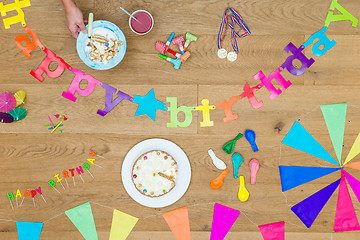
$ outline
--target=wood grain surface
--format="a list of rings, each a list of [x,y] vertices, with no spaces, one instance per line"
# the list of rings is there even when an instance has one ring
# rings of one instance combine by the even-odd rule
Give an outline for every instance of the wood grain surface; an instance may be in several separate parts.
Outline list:
[[[291,210],[282,194],[278,167],[280,162],[285,165],[331,166],[326,162],[282,144],[280,157],[280,142],[297,119],[331,154],[335,155],[319,105],[348,102],[343,153],[343,162],[360,130],[360,103],[359,96],[360,30],[351,26],[351,21],[332,22],[326,34],[330,38],[338,43],[322,57],[314,56],[311,50],[312,45],[304,50],[305,56],[315,58],[315,63],[301,76],[294,76],[284,70],[283,76],[294,84],[272,101],[269,92],[264,88],[256,92],[257,99],[263,101],[264,106],[257,110],[253,109],[246,98],[234,104],[232,110],[240,117],[228,123],[223,123],[224,113],[222,109],[210,111],[214,127],[200,127],[202,113],[193,111],[193,121],[188,128],[166,128],[170,118],[169,112],[157,111],[155,123],[145,115],[134,117],[138,105],[123,101],[103,118],[95,112],[105,107],[105,90],[99,87],[88,97],[79,97],[75,103],[60,96],[69,86],[74,75],[67,70],[60,78],[52,79],[47,76],[42,84],[28,73],[38,67],[45,55],[41,50],[33,50],[31,59],[26,59],[14,43],[15,37],[25,32],[19,23],[6,30],[1,22],[0,32],[0,92],[24,90],[27,94],[24,107],[29,111],[26,119],[13,124],[0,124],[0,219],[45,222],[40,240],[84,239],[65,214],[51,218],[85,202],[91,201],[99,239],[108,239],[113,211],[94,203],[109,206],[139,218],[157,215],[138,222],[128,239],[139,240],[152,239],[176,239],[160,214],[188,205],[192,240],[210,239],[214,201],[242,211],[256,224],[251,223],[244,215],[240,215],[225,239],[263,239],[256,225],[286,221],[286,240],[360,239],[360,232],[333,233],[338,189],[330,199],[311,228],[307,229]],[[153,87],[158,100],[166,102],[166,97],[177,97],[179,106],[200,106],[202,98],[208,98],[212,105],[240,94],[246,81],[253,87],[260,83],[252,78],[260,69],[267,75],[277,69],[290,54],[283,50],[290,41],[298,47],[315,32],[323,28],[331,0],[221,0],[146,1],[84,0],[76,1],[86,17],[92,11],[96,20],[108,20],[119,26],[126,36],[127,50],[124,60],[112,70],[98,71],[89,68],[77,57],[76,42],[67,30],[63,8],[60,0],[31,0],[31,7],[23,8],[27,25],[38,35],[43,44],[72,66],[83,71],[101,81],[131,95],[144,95]],[[138,142],[151,138],[164,138],[178,144],[188,156],[192,169],[191,183],[185,195],[173,205],[160,209],[143,207],[130,198],[123,186],[120,173],[123,160],[128,151]],[[231,6],[240,12],[254,35],[238,40],[239,52],[237,60],[233,63],[217,58],[217,36],[223,11]],[[235,150],[245,157],[239,173],[245,177],[250,199],[243,204],[237,199],[238,181],[232,177],[231,156],[220,150],[224,144],[246,129],[254,129],[260,152],[254,153],[244,138],[236,143]],[[191,56],[178,70],[174,70],[171,64],[159,58],[155,46],[156,40],[165,42],[172,31],[178,35],[190,32],[198,36],[198,40],[190,45]],[[79,177],[75,178],[76,186],[64,189],[58,184],[59,194],[46,183],[56,174],[86,162],[90,148],[106,158],[95,161],[104,168],[92,166],[91,171],[95,179],[85,172],[83,184]],[[145,36],[136,36],[129,28],[127,15],[120,11],[120,5],[131,12],[142,8],[153,14],[155,24],[153,30]],[[335,173],[285,192],[289,205],[294,205],[339,178],[341,174]],[[206,151],[210,148],[227,163],[230,171],[222,188],[215,192],[208,183],[220,173],[213,165]],[[47,204],[39,197],[35,196],[36,208],[30,198],[26,198],[22,206],[12,210],[6,192],[24,191],[38,186],[42,188]],[[48,123],[47,116],[64,112],[68,118],[61,132],[50,133],[43,125]],[[14,221],[0,221],[0,239],[18,239]],[[339,0],[340,4],[357,18],[360,18],[360,2],[355,0]],[[254,158],[259,159],[260,165],[256,185],[250,185],[249,161]],[[360,204],[350,189],[356,213],[360,216]],[[224,43],[224,48],[231,49],[229,32]],[[348,171],[360,180],[360,171]],[[14,2],[7,0],[3,4]]]

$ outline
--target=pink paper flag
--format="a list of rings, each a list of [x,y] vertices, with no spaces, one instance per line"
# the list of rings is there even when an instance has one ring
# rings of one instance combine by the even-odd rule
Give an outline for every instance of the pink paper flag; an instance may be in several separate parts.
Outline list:
[[[285,222],[283,221],[281,222],[279,222],[270,224],[262,225],[258,226],[259,229],[264,239],[265,240],[284,240],[285,238]]]
[[[355,178],[351,175],[345,171],[343,169],[343,173],[344,173],[346,178],[354,193],[359,201],[360,203],[360,181]]]
[[[335,232],[344,231],[349,231],[360,230],[359,222],[358,221],[356,215],[349,192],[347,187],[346,182],[344,175],[342,171],[340,185],[339,189],[337,206],[334,226],[334,230]]]
[[[220,240],[224,239],[227,234],[236,220],[240,214],[240,211],[230,208],[227,207],[217,203],[215,203],[214,210],[212,226],[210,240]]]

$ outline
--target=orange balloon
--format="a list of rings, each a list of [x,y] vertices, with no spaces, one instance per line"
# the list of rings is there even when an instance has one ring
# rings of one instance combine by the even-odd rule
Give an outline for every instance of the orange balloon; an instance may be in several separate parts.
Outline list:
[[[223,180],[225,177],[229,172],[229,171],[230,170],[226,169],[224,170],[223,170],[221,174],[218,177],[211,181],[210,185],[213,190],[216,190],[222,187],[223,184]]]

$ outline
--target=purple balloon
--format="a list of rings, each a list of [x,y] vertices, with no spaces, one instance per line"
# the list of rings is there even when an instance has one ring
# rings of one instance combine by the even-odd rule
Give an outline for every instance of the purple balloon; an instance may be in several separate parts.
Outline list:
[[[7,113],[0,112],[0,121],[3,123],[10,123],[14,121],[13,116]]]

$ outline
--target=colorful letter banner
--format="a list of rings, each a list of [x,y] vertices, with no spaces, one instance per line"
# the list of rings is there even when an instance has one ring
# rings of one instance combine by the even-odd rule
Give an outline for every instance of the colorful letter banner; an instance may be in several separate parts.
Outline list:
[[[187,206],[182,208],[178,209],[168,212],[162,214],[162,215],[169,226],[171,230],[175,236],[177,240],[191,240],[190,227],[188,214],[188,210]]]
[[[71,221],[79,231],[86,240],[98,240],[98,237],[91,207],[89,202],[83,204],[69,210],[65,211],[65,213]]]
[[[210,240],[220,240],[224,239],[227,234],[236,220],[240,214],[240,211],[227,207],[217,203],[215,203],[214,208],[212,227],[211,233]]]
[[[263,236],[264,240],[285,240],[285,222],[283,221],[281,222],[263,225],[259,225],[258,227],[261,232],[262,236]]]
[[[16,221],[16,225],[18,233],[18,236],[19,240],[39,240],[40,238],[41,233],[43,225],[43,223],[39,222],[30,222],[20,221]]]
[[[122,212],[115,209],[114,208],[112,223],[111,227],[109,240],[126,240],[126,239],[138,221],[138,218],[132,216]]]

